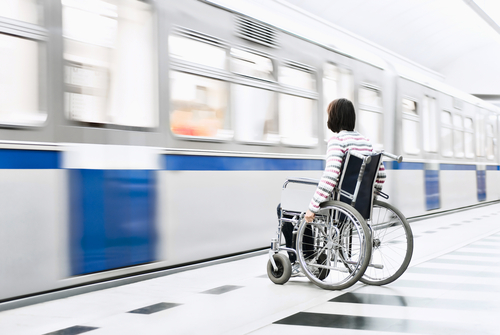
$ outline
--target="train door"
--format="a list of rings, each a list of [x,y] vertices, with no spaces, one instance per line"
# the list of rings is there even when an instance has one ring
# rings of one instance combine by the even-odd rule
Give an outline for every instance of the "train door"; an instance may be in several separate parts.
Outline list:
[[[426,210],[434,210],[441,208],[439,177],[440,172],[439,155],[439,148],[440,142],[438,136],[439,125],[438,102],[438,92],[430,88],[424,88],[425,94],[422,101],[421,120],[423,151],[425,161],[424,168],[425,197],[426,199]]]
[[[388,176],[384,190],[389,186],[389,191],[396,193],[399,197],[391,198],[391,202],[397,207],[402,209],[409,216],[424,212],[426,207],[425,186],[423,155],[422,118],[422,111],[425,94],[424,87],[418,83],[404,78],[398,78],[397,86],[398,90],[395,101],[395,125],[394,129],[395,135],[394,151],[404,156],[404,160],[402,163],[392,162],[385,162]]]
[[[440,123],[439,130],[440,144],[439,183],[441,210],[467,206],[476,202],[476,165],[473,160],[473,147],[471,141],[472,134],[471,129],[473,122],[469,111],[473,106],[457,98],[441,93],[440,96],[439,115]]]
[[[498,157],[497,136],[498,127],[497,129],[498,118],[496,114],[490,111],[484,110],[485,122],[485,152],[486,162],[484,176],[485,193],[483,196],[484,200],[497,200],[500,196],[500,192],[496,186],[500,181],[497,162]],[[478,199],[480,194],[478,189]],[[480,180],[478,178],[478,186]]]
[[[486,179],[487,157],[487,142],[488,136],[487,131],[488,119],[488,115],[487,111],[482,108],[477,107],[475,115],[475,138],[477,163],[476,167],[477,189],[477,200],[482,201],[486,200]]]

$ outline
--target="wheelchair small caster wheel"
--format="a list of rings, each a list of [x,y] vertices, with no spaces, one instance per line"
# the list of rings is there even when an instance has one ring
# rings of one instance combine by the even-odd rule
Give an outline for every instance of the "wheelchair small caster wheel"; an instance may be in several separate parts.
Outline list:
[[[276,284],[283,284],[287,282],[291,276],[291,264],[288,256],[278,253],[273,255],[273,257],[278,269],[275,271],[272,264],[270,260],[268,261],[267,268],[267,273],[271,281]]]

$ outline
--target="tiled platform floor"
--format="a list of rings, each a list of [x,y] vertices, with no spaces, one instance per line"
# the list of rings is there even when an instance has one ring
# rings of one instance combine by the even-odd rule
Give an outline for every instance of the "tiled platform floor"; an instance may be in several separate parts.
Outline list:
[[[415,238],[415,251],[410,267],[398,281],[384,287],[374,287],[357,284],[346,291],[325,291],[313,285],[305,278],[293,278],[285,285],[275,285],[266,277],[267,254],[210,266],[104,290],[0,312],[0,334],[216,334],[427,334],[500,334],[500,204],[498,204],[411,223]]]

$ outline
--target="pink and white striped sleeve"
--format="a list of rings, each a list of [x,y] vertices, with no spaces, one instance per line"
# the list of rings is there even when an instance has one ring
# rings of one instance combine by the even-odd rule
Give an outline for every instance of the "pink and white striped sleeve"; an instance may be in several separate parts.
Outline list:
[[[327,151],[326,166],[321,179],[309,205],[309,210],[315,214],[319,211],[321,203],[325,202],[332,193],[338,181],[341,170],[342,161],[345,154],[345,151],[340,142],[337,138],[332,138],[329,142]]]
[[[386,174],[384,164],[383,166],[383,162],[380,162],[380,164],[378,172],[376,178],[375,185],[374,185],[376,189],[381,191],[386,178]]]

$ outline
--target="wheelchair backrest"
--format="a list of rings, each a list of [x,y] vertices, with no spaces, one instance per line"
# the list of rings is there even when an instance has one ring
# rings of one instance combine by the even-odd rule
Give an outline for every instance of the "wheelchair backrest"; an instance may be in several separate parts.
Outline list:
[[[364,173],[362,177],[355,203],[354,207],[362,216],[366,220],[371,219],[371,212],[373,204],[373,194],[375,182],[381,159],[381,154],[374,153],[370,153],[371,159],[366,165]],[[338,189],[334,199],[350,204],[352,203],[353,199],[344,194],[347,193],[351,196],[354,195],[363,160],[353,155],[348,152],[343,163],[343,167],[337,189]]]

